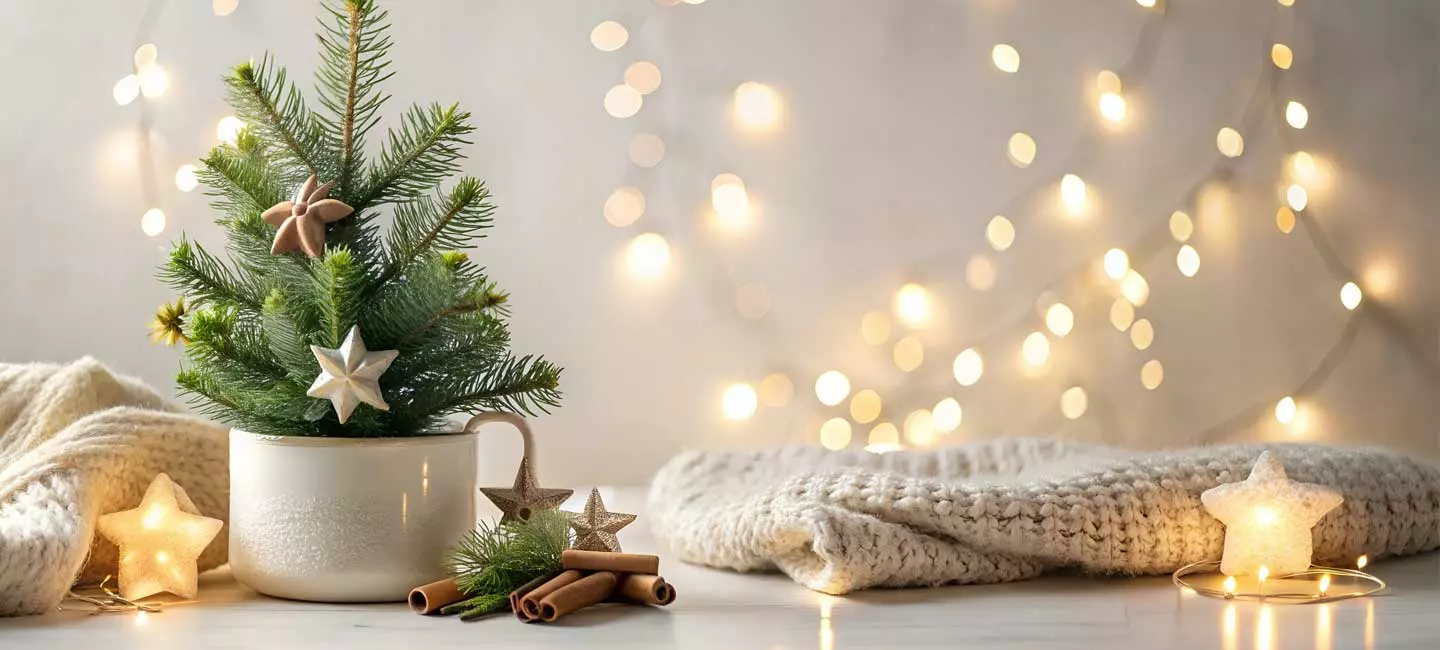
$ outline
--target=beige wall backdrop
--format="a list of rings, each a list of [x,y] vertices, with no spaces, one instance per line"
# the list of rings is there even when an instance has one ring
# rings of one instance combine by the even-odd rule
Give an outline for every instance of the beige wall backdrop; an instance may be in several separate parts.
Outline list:
[[[1125,66],[1153,13],[1130,0],[719,0],[665,7],[649,0],[433,0],[390,3],[395,37],[392,117],[409,101],[461,102],[479,127],[466,169],[488,181],[500,205],[496,228],[474,253],[513,296],[515,349],[546,354],[564,367],[564,408],[537,421],[549,483],[637,483],[681,448],[815,442],[821,422],[847,412],[818,404],[812,386],[820,372],[835,369],[883,396],[885,422],[952,396],[964,406],[964,423],[940,443],[1000,435],[1054,435],[1151,448],[1221,440],[1310,440],[1392,445],[1434,456],[1439,408],[1433,374],[1440,320],[1436,162],[1440,4],[1422,0],[1299,0],[1290,8],[1257,0],[1171,0],[1144,72],[1125,79],[1129,113],[1120,128],[1100,128],[1093,98],[1096,73]],[[221,234],[201,192],[180,193],[170,177],[213,145],[227,66],[269,50],[306,85],[315,67],[314,4],[289,0],[245,0],[226,18],[198,0],[144,3],[22,0],[0,3],[5,99],[0,104],[0,359],[61,361],[92,354],[120,370],[169,388],[180,354],[146,341],[153,308],[172,297],[151,275],[180,231],[218,248]],[[1311,122],[1290,138],[1322,161],[1325,173],[1309,194],[1314,216],[1375,303],[1396,317],[1389,326],[1369,314],[1324,387],[1302,399],[1305,426],[1282,427],[1264,412],[1303,381],[1341,338],[1350,315],[1339,303],[1339,286],[1300,230],[1285,236],[1275,227],[1287,147],[1265,83],[1266,121],[1249,130],[1224,200],[1199,212],[1185,194],[1216,162],[1216,131],[1240,123],[1277,37],[1295,49],[1295,63],[1274,91],[1305,102]],[[1048,282],[1120,245],[1127,247],[1178,208],[1196,214],[1200,273],[1187,279],[1175,269],[1173,241],[1141,266],[1153,293],[1140,313],[1155,325],[1155,344],[1142,353],[1108,324],[1109,288],[1052,294],[1076,310],[1076,331],[1056,344],[1047,374],[1021,377],[1019,348]],[[862,314],[889,309],[896,290],[907,281],[929,288],[934,314],[914,335],[924,346],[925,362],[912,374],[895,368],[890,344],[872,348],[859,335]],[[721,417],[725,387],[776,372],[794,379],[794,399],[736,422]],[[171,85],[162,97],[117,107],[110,94],[141,42],[154,42]],[[730,116],[732,91],[746,80],[766,83],[783,99],[783,121],[769,134],[740,131]],[[639,59],[656,63],[664,81],[630,120],[607,116],[601,99]],[[711,178],[724,171],[743,177],[754,209],[743,225],[721,228],[707,210]],[[635,279],[623,263],[630,238],[653,230],[668,239],[673,261],[656,282]],[[624,184],[647,194],[647,213],[628,229],[607,225],[601,206]],[[1092,210],[1079,220],[1056,211],[1054,185],[1067,172],[1089,182]],[[955,353],[974,344],[987,358],[987,375],[964,389],[949,376]],[[642,131],[664,138],[665,160],[648,170],[627,160],[628,141]],[[772,308],[758,321],[738,316],[733,293],[747,282],[765,286]],[[1002,209],[1017,223],[1017,243],[1003,254],[986,246],[984,225]],[[1040,154],[1027,170],[1007,163],[1004,142],[1017,130],[1034,135]],[[591,46],[589,32],[605,19],[627,26],[629,42],[610,54]],[[966,286],[966,267],[976,255],[987,255],[997,274],[988,292]],[[1060,394],[1073,385],[1087,390],[1089,411],[1074,422],[1060,416]],[[1001,74],[990,62],[991,47],[1004,41],[1022,54],[1019,73]],[[163,208],[169,224],[157,238],[141,233],[140,216],[150,207]],[[1140,367],[1151,358],[1164,363],[1165,383],[1153,392],[1141,387]],[[1258,417],[1214,436],[1202,432],[1253,406]],[[486,463],[499,481],[515,447],[506,443]],[[140,154],[139,129],[148,128],[154,167]],[[154,174],[158,195],[147,196],[145,175]]]

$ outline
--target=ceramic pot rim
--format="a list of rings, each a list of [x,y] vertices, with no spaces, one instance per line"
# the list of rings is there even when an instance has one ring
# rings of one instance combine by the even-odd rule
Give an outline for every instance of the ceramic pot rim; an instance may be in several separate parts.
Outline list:
[[[240,429],[231,428],[231,439],[238,437],[255,444],[289,447],[349,448],[384,448],[442,446],[464,444],[476,436],[477,432],[454,431],[456,432],[402,437],[380,437],[358,438],[307,436],[264,435],[247,432]]]

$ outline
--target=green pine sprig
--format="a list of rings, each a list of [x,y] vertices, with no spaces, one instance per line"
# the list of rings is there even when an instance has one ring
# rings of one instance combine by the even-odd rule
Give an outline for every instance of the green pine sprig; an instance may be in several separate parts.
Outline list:
[[[571,544],[569,518],[559,511],[540,511],[532,514],[528,520],[499,523],[481,523],[461,539],[449,552],[445,561],[446,568],[468,599],[442,609],[443,614],[461,614],[462,621],[506,609],[510,592],[538,577],[561,570],[561,554]]]

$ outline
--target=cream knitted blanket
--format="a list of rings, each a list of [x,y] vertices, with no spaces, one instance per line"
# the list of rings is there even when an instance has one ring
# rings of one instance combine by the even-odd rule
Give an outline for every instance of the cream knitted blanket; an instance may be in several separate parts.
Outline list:
[[[1224,527],[1203,510],[1199,493],[1216,485],[1245,479],[1261,450],[1275,450],[1293,480],[1330,485],[1341,490],[1346,501],[1313,528],[1315,561],[1345,566],[1363,552],[1375,558],[1440,548],[1440,467],[1388,451],[1315,445],[1242,445],[1143,454],[1049,440],[998,439],[932,451],[879,454],[794,447],[753,453],[688,452],[672,460],[657,474],[650,491],[648,518],[658,537],[685,561],[740,571],[781,571],[810,588],[835,595],[872,587],[930,586],[951,583],[993,583],[1026,579],[1066,566],[1103,574],[1164,574],[1195,561],[1220,557]]]
[[[95,581],[116,570],[116,548],[93,534],[99,515],[136,506],[156,473],[168,472],[205,516],[228,519],[228,462],[227,429],[179,413],[158,394],[137,380],[115,375],[93,359],[86,358],[67,366],[0,364],[0,615],[38,614],[53,610],[76,579]],[[222,532],[198,560],[202,570],[225,563],[227,535]]]

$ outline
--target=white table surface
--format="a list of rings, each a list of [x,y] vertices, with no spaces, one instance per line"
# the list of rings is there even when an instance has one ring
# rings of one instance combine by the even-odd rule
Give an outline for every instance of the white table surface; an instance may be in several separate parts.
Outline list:
[[[662,573],[678,588],[678,601],[668,608],[609,605],[582,611],[554,625],[524,625],[507,615],[470,623],[412,614],[404,604],[328,605],[279,600],[261,596],[236,583],[225,568],[201,576],[201,603],[174,607],[158,614],[89,615],[64,611],[40,617],[0,619],[0,648],[73,648],[79,650],[332,647],[339,648],[709,648],[774,650],[876,648],[1222,648],[1440,648],[1440,554],[1379,562],[1370,570],[1391,584],[1384,595],[1323,605],[1265,605],[1225,602],[1180,593],[1167,578],[1113,579],[1055,576],[1007,585],[868,592],[835,598],[807,590],[779,575],[741,575],[691,566],[662,558]],[[621,534],[627,551],[657,552],[642,519]],[[644,490],[624,489],[605,494],[612,510],[638,513]]]

